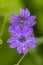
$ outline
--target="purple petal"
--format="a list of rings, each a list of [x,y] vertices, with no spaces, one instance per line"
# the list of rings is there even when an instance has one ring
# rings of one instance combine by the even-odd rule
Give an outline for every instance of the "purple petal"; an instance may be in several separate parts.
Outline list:
[[[37,43],[38,40],[34,37],[29,37],[29,41],[34,42],[32,43]]]
[[[36,21],[34,21],[30,23],[30,26],[34,26],[36,23]]]
[[[20,9],[20,17],[23,18],[24,18],[25,14],[25,10],[24,9]]]
[[[27,45],[31,48],[35,48],[37,46],[34,44],[30,43]]]
[[[28,18],[30,15],[30,11],[27,9],[25,9],[25,18]]]
[[[23,28],[22,33],[27,36],[28,35],[29,36],[33,33],[33,29],[28,27],[28,26],[25,25]]]
[[[12,18],[17,20],[18,18],[19,20],[19,16],[16,14],[12,14]]]
[[[9,48],[15,48],[19,45],[15,42],[11,44],[10,43]]]
[[[25,45],[23,45],[22,50],[24,54],[27,53],[28,49],[29,48]]]
[[[22,46],[21,45],[17,47],[17,50],[20,55],[22,52]]]
[[[22,33],[23,31],[23,34],[27,32],[28,28],[25,24],[23,27]]]
[[[30,22],[34,21],[36,18],[36,16],[31,16],[28,18],[29,22]]]
[[[9,29],[9,33],[10,31],[13,36],[17,36],[21,34],[21,30],[19,26],[18,25],[16,26],[10,26]]]
[[[18,22],[18,20],[10,19],[10,23],[13,24],[17,24]]]
[[[19,16],[16,14],[12,14],[12,18],[10,19],[10,23],[13,24],[18,23],[19,19]]]
[[[14,37],[10,38],[6,41],[9,43],[14,43],[16,40],[16,38],[12,38]]]
[[[28,40],[28,41],[27,45],[31,48],[35,48],[36,47],[37,39],[33,37],[29,37]]]
[[[34,26],[36,23],[35,18],[36,20],[36,16],[30,16],[29,18],[24,21],[26,22],[28,26]]]
[[[26,34],[26,35],[28,38],[31,34],[32,36],[33,30],[33,28],[29,28]]]
[[[35,18],[36,20],[36,16],[30,16],[29,20],[28,21],[30,22],[30,26],[34,26],[36,23]]]
[[[9,31],[13,36],[17,36],[17,34],[14,28],[12,27],[14,26],[10,26],[8,30],[9,30]]]

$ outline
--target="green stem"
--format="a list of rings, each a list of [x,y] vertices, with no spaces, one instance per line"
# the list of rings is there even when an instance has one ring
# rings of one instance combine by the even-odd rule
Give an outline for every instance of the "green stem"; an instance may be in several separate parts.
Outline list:
[[[19,65],[23,59],[26,55],[25,53],[20,59],[17,64],[13,64],[15,65]]]
[[[15,65],[19,65],[24,58],[27,54],[24,54],[20,59],[17,64],[13,64]],[[30,52],[31,47],[29,50]],[[28,52],[27,51],[27,53],[28,53]]]
[[[2,37],[4,29],[6,22],[6,18],[3,23],[0,35],[0,37]]]
[[[25,53],[18,62],[17,65],[19,65],[23,59],[26,55]]]

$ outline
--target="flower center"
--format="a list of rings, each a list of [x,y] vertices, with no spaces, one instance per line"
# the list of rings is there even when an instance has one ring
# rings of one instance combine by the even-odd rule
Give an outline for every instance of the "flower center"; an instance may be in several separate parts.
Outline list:
[[[20,42],[25,42],[26,40],[27,39],[23,36],[20,36],[19,39]]]
[[[19,22],[20,24],[24,24],[22,23],[24,22],[21,18]]]

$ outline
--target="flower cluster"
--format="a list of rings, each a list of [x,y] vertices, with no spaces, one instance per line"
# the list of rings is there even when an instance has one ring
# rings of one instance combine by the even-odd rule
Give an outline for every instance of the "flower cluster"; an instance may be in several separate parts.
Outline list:
[[[33,30],[32,25],[33,27],[36,23],[35,18],[36,20],[36,16],[30,16],[30,11],[27,9],[20,9],[20,15],[14,14],[12,14],[12,18],[10,20],[11,25],[8,30],[9,30],[9,31],[12,35],[13,36],[6,41],[9,43],[9,47],[12,48],[16,48],[19,54],[24,53],[24,54],[27,53],[28,49],[28,47],[33,48],[37,47],[36,46],[37,40],[33,35],[32,37]]]

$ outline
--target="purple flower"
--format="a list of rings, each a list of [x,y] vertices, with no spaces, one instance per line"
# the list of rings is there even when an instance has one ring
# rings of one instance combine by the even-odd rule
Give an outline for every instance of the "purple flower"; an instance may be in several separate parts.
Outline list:
[[[14,14],[12,14],[12,18],[10,19],[10,23],[14,25],[15,24],[19,24],[20,26],[24,26],[25,24],[29,26],[34,26],[36,23],[35,18],[36,20],[36,16],[30,16],[30,11],[27,9],[20,9],[20,15]]]
[[[12,48],[17,48],[17,50],[19,54],[24,53],[24,54],[27,53],[28,49],[28,47],[33,48],[35,48],[36,47],[37,39],[32,36],[33,30],[30,26],[30,28],[27,26],[25,25],[21,30],[21,27],[17,25],[18,26],[13,26],[13,25],[9,27],[9,31],[12,35],[13,36],[6,41],[9,43],[9,47]]]

